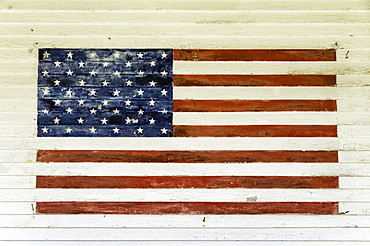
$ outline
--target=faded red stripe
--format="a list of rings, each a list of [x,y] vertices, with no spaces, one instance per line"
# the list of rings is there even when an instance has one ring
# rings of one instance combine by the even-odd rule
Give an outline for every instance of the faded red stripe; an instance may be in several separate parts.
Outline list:
[[[174,86],[336,86],[336,75],[174,75],[173,78],[174,82]]]
[[[285,49],[263,50],[264,49],[256,50],[248,50],[236,49],[232,50],[220,49],[175,49],[173,52],[174,60],[191,61],[336,61],[336,51],[333,49],[328,50],[320,49]]]
[[[36,183],[36,188],[125,188],[203,188],[207,189],[228,188],[290,188],[294,189],[303,188],[338,188],[338,177],[318,177],[276,176],[37,176]]]
[[[37,202],[36,207],[37,213],[44,214],[197,214],[201,215],[206,214],[286,214],[338,214],[338,203],[334,202],[247,202]]]
[[[142,162],[165,163],[240,163],[263,162],[298,162],[302,163],[317,162],[338,162],[338,151],[131,151],[109,150],[37,150],[37,162],[129,162],[138,163]]]
[[[173,111],[176,112],[246,112],[250,111],[254,112],[267,111],[337,111],[336,100],[174,100],[173,105]]]
[[[185,125],[174,125],[173,128],[173,133],[174,137],[337,137],[337,126],[333,125],[253,125],[223,126]]]

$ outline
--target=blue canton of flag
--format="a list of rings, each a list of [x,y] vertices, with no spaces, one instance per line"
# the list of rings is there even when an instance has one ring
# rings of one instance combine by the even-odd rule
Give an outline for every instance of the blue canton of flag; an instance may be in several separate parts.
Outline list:
[[[172,119],[173,97],[172,89],[173,75],[173,51],[168,49],[155,50],[151,49],[39,49],[38,83],[38,137],[45,137],[167,137],[172,136]]]

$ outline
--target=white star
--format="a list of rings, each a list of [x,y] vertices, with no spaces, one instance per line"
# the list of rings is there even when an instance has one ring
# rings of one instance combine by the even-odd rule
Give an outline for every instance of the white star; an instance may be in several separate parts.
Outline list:
[[[161,111],[159,111],[163,114],[167,114],[168,112],[165,108]]]
[[[126,63],[126,67],[131,67],[132,63],[129,61],[127,62]]]
[[[69,126],[66,130],[66,133],[72,133],[72,130]]]
[[[49,72],[45,70],[42,72],[43,76],[47,76],[49,73]]]
[[[116,71],[112,74],[118,76],[120,75],[120,72],[118,71]]]
[[[66,73],[68,76],[71,76],[73,73],[74,72],[69,69]]]
[[[104,62],[103,65],[103,67],[108,67],[109,63],[108,62]]]
[[[56,86],[60,85],[60,83],[61,81],[57,79],[57,80],[54,81],[55,85]]]
[[[131,86],[133,82],[131,80],[127,80],[126,83],[127,86]]]
[[[94,70],[93,69],[90,73],[89,71],[90,75],[90,76],[94,76],[98,73]]]
[[[54,62],[55,66],[56,67],[60,67],[61,62],[57,61]]]
[[[90,90],[88,95],[91,96],[96,96],[96,92],[98,92],[94,89]]]
[[[161,72],[162,76],[164,77],[168,75],[168,71],[167,73],[165,70]]]
[[[140,70],[139,72],[138,70],[138,75],[144,75],[144,72]]]
[[[151,124],[154,124],[155,122],[155,120],[153,118],[149,120],[150,125]]]
[[[126,106],[130,106],[131,102],[128,98],[126,101],[124,101],[126,105]]]
[[[92,114],[96,114],[97,110],[93,108],[93,109],[90,110],[91,115]]]
[[[47,127],[43,127],[45,128],[42,128],[43,133],[48,133],[48,129],[49,130]]]
[[[162,59],[166,58],[166,57],[169,55],[164,52],[162,55]]]
[[[117,88],[114,92],[113,90],[113,96],[119,96],[120,91],[118,91]]]
[[[81,99],[79,100],[78,101],[79,106],[80,105],[84,105],[85,100]]]
[[[128,117],[125,119],[126,123],[127,124],[131,123],[131,119]]]
[[[144,114],[144,112],[141,108],[138,112],[139,116],[140,115]]]
[[[144,54],[140,52],[141,53],[137,54],[138,58],[143,58],[143,56]]]
[[[155,86],[157,82],[156,83],[153,79],[153,81],[149,82],[150,86]]]
[[[84,123],[84,119],[80,117],[78,120],[77,118],[78,124],[83,124]]]
[[[103,105],[106,106],[108,105],[109,101],[105,99],[105,100],[102,101]]]
[[[54,120],[53,118],[54,124],[59,124],[60,120],[57,116]]]
[[[155,106],[153,105],[157,102],[156,101],[155,102],[152,98],[150,102],[149,100],[149,106]]]
[[[69,107],[66,109],[67,113],[72,114],[73,109],[72,109]]]
[[[44,96],[47,95],[51,94],[50,93],[50,92],[49,88],[44,88],[43,91],[42,91]]]
[[[145,129],[143,129],[140,127],[137,129],[138,133],[143,133],[143,130]]]
[[[119,128],[115,127],[116,128],[112,129],[114,133],[118,134],[120,130]]]
[[[78,64],[80,68],[83,68],[85,64],[83,61],[80,61]]]
[[[69,87],[68,91],[66,91],[66,96],[71,97],[73,92]]]
[[[107,124],[108,120],[105,118],[103,120],[99,120],[103,123],[101,124]]]
[[[87,83],[83,80],[80,80],[79,82],[80,86],[83,86]]]
[[[104,86],[108,86],[108,84],[111,83],[105,80],[103,81],[102,82],[103,87]]]
[[[55,107],[57,105],[61,105],[61,102],[63,102],[59,99],[57,99],[53,102],[55,102]]]
[[[168,129],[164,128],[160,129],[162,134],[167,134]]]
[[[48,114],[49,112],[49,110],[48,109],[44,109],[41,111],[45,114]]]
[[[150,66],[155,66],[156,65],[156,61],[151,61],[150,64]]]
[[[138,95],[143,95],[144,91],[140,88],[140,89],[141,90],[137,91]]]
[[[167,92],[164,88],[161,92],[162,95],[165,96],[166,96],[168,91]]]
[[[120,56],[118,52],[117,52],[113,54],[114,59],[115,58],[119,58],[119,56]]]
[[[46,50],[43,54],[43,59],[49,59],[49,58],[50,52],[49,54]]]
[[[115,114],[119,114],[120,110],[118,110],[117,108],[113,110],[114,115]]]
[[[89,129],[91,133],[95,133],[97,129],[93,127]]]
[[[67,53],[67,59],[70,58],[68,59],[72,59],[74,54],[72,52],[68,52],[70,53]]]
[[[95,52],[93,52],[89,54],[89,58],[93,58],[97,57],[97,53]]]

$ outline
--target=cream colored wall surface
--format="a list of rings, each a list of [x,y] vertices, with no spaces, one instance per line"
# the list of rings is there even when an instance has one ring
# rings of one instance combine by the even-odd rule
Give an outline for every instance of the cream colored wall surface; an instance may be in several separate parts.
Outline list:
[[[159,0],[126,1],[110,0],[101,1],[43,0],[0,0],[0,245],[18,246],[137,245],[244,245],[259,246],[282,245],[286,246],[301,245],[335,246],[370,245],[370,0],[238,0],[229,1]],[[235,99],[336,99],[339,112],[285,113],[252,112],[232,115],[234,124],[266,122],[285,123],[338,124],[338,138],[303,139],[277,138],[226,138],[221,146],[216,146],[210,138],[160,141],[153,139],[143,145],[139,139],[72,139],[36,138],[38,48],[147,48],[252,49],[337,49],[337,62],[302,62],[293,65],[286,62],[231,62],[225,65],[209,62],[175,62],[174,67],[181,75],[195,69],[202,74],[337,74],[337,86],[328,88],[254,88],[217,88],[209,90],[202,88],[175,88],[175,97],[180,100],[191,94],[197,99],[214,99],[221,95]],[[89,163],[67,164],[36,163],[36,149],[159,149],[186,149],[190,146],[206,149],[273,149],[339,150],[339,163],[314,163],[212,164],[143,164],[138,168],[126,163],[117,163],[101,166]],[[339,215],[87,215],[43,215],[35,213],[35,201],[71,200],[118,201],[123,197],[127,200],[167,201],[175,198],[196,201],[241,201],[256,195],[263,201],[338,201]],[[84,190],[35,189],[36,175],[103,175],[112,176],[118,173],[129,175],[237,175],[241,173],[257,176],[339,176],[339,189],[301,190],[268,189],[252,190],[227,189],[194,191],[186,188],[173,194],[171,189],[137,191],[128,189]],[[223,113],[206,114],[201,121],[213,120],[217,124],[231,123]],[[174,119],[177,124],[195,124],[185,112]]]

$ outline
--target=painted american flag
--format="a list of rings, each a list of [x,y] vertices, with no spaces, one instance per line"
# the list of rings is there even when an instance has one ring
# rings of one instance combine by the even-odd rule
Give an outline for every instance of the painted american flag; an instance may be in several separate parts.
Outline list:
[[[257,118],[254,124],[221,124],[212,122],[212,117],[206,117],[211,113],[232,113],[229,120],[251,112],[268,112],[277,113],[297,111],[302,112],[336,112],[336,101],[328,99],[313,100],[291,99],[267,100],[230,98],[206,99],[190,99],[179,96],[178,90],[194,87],[215,88],[238,87],[330,87],[336,85],[336,75],[245,75],[177,74],[173,65],[174,61],[220,62],[239,61],[278,61],[293,62],[308,61],[312,62],[335,61],[336,54],[334,50],[184,50],[159,49],[40,49],[39,54],[38,83],[38,137],[123,137],[122,141],[129,141],[134,137],[142,137],[143,145],[148,138],[175,137],[180,141],[184,138],[212,138],[215,142],[230,138],[277,137],[302,138],[337,137],[337,126],[332,124],[312,124],[308,122],[300,124],[261,123]],[[37,176],[37,188],[50,189],[134,189],[138,191],[145,189],[171,189],[175,190],[192,189],[195,193],[200,189],[338,189],[338,177],[306,176],[253,176],[243,173],[237,176],[209,176],[205,175],[169,176],[127,176],[123,173],[115,176]],[[189,150],[136,150],[132,149],[112,150],[38,150],[37,162],[62,162],[69,163],[88,162],[102,164],[110,162],[139,164],[144,163],[194,163],[208,163],[212,165],[223,163],[284,163],[329,163],[338,162],[338,152],[334,150],[226,150],[206,150],[189,148]],[[279,213],[338,214],[338,202],[303,202],[279,201],[261,202],[254,200],[222,202],[216,201],[188,201],[172,199],[167,201],[77,201],[37,201],[37,213],[56,214],[96,213],[131,214],[248,214]],[[205,121],[203,117],[196,118],[185,124],[177,119],[188,112],[205,115]]]

